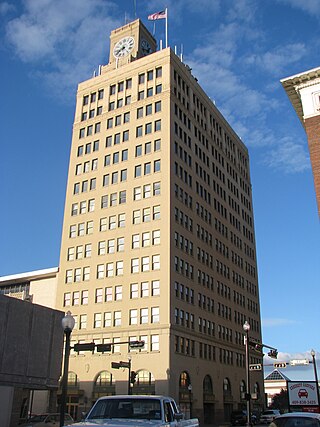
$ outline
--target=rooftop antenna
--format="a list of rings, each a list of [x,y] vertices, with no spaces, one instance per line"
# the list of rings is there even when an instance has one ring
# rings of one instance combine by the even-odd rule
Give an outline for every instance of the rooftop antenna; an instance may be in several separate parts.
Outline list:
[[[183,61],[183,44],[181,44],[181,48],[180,59],[182,63]]]

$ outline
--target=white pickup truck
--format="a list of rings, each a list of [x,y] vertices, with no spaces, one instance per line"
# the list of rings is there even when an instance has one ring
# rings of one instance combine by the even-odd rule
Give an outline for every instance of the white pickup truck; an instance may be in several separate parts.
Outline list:
[[[108,396],[99,398],[87,415],[84,421],[72,425],[72,426],[101,427],[147,427],[151,426],[182,427],[199,427],[198,419],[184,419],[184,415],[180,412],[176,403],[172,398],[163,396],[133,395],[121,395],[117,396]]]

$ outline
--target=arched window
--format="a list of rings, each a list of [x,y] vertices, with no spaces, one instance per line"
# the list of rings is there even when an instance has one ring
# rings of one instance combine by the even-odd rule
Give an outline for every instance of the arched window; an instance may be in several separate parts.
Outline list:
[[[185,371],[180,374],[179,383],[179,387],[182,388],[187,388],[190,383],[191,385],[189,374]]]
[[[257,400],[260,396],[260,388],[258,383],[256,382],[254,385],[254,392],[256,395]]]
[[[206,394],[211,394],[213,393],[213,389],[212,380],[210,376],[208,375],[207,374],[204,378],[203,383],[203,392]]]
[[[230,396],[231,394],[231,384],[229,379],[228,378],[224,378],[223,383],[223,395],[226,396]]]
[[[77,386],[77,384],[78,382],[76,373],[75,373],[71,371],[69,371],[68,374],[68,386],[73,387]]]
[[[138,385],[150,385],[154,383],[155,381],[154,377],[151,372],[150,372],[146,370],[141,370],[137,372],[136,383]]]
[[[112,375],[110,372],[106,371],[103,371],[99,373],[95,381],[95,387],[102,387],[111,386],[112,384]]]

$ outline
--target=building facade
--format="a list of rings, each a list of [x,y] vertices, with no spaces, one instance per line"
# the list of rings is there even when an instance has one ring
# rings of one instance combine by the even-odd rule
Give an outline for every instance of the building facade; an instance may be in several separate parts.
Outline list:
[[[313,69],[281,80],[282,85],[286,92],[307,134],[310,157],[313,173],[318,210],[320,216],[320,67]]]
[[[92,352],[71,352],[68,405],[76,417],[101,395],[128,392],[128,369],[112,369],[112,362],[130,361],[132,370],[137,374],[132,393],[152,393],[170,395],[176,398],[183,410],[211,424],[229,419],[231,411],[245,406],[245,350],[243,342],[243,325],[246,319],[251,325],[250,335],[261,343],[261,328],[249,160],[247,149],[192,75],[189,67],[169,48],[156,51],[156,41],[139,19],[111,32],[109,64],[100,67],[97,76],[79,84],[74,121],[59,268],[56,307],[65,311],[70,310],[77,321],[72,336],[73,343],[111,343],[111,351],[102,353]],[[257,396],[253,406],[263,406],[264,400],[262,371],[252,374],[252,391]],[[129,348],[128,341],[142,340],[146,343],[142,349]],[[261,355],[252,352],[250,363],[261,363]]]

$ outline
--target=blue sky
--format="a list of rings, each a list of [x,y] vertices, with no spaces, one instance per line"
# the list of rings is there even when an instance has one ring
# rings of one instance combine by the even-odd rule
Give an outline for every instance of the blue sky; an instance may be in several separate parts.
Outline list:
[[[0,276],[58,266],[67,172],[77,83],[91,77],[95,69],[108,60],[110,30],[124,24],[125,18],[133,19],[135,2],[137,14],[152,31],[153,24],[147,21],[147,14],[169,7],[169,45],[183,51],[183,59],[192,69],[193,74],[248,147],[250,152],[263,334],[263,342],[279,349],[281,359],[304,358],[312,347],[320,352],[319,313],[320,288],[319,225],[312,175],[305,132],[280,83],[280,79],[319,66],[320,28],[320,1],[314,0],[168,0],[165,4],[160,1],[57,0],[16,0],[0,2],[1,118],[0,136],[1,142],[1,221]],[[164,39],[164,20],[156,22],[156,39]]]

